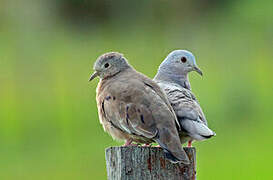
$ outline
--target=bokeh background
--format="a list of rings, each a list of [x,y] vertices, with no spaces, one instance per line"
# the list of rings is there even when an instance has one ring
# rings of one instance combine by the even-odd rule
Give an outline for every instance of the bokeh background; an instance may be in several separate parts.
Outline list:
[[[197,61],[205,76],[201,79],[195,72],[190,75],[192,87],[202,106],[211,127],[217,133],[216,137],[204,142],[196,142],[197,154],[197,177],[202,180],[225,179],[237,179],[260,180],[273,179],[272,171],[273,161],[272,151],[273,97],[272,69],[273,65],[273,1],[243,0],[218,1],[214,0],[197,0],[193,1],[141,0],[136,1],[86,0],[27,0],[23,1],[7,0],[0,0],[0,179],[6,180],[21,179],[52,179],[106,179],[104,152],[106,147],[123,144],[120,142],[115,142],[108,134],[104,133],[98,119],[95,97],[95,91],[98,80],[90,83],[87,81],[92,70],[92,65],[98,56],[109,51],[118,51],[124,54],[136,69],[152,78],[161,62],[169,52],[175,49],[187,49],[195,54]]]

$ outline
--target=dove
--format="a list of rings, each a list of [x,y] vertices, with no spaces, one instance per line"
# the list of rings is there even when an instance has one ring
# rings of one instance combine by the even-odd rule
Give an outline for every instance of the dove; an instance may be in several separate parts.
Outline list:
[[[209,138],[216,135],[212,130],[208,128],[207,121],[198,101],[192,92],[190,84],[188,77],[188,72],[195,71],[202,76],[202,71],[198,67],[194,56],[191,52],[184,50],[175,50],[169,54],[161,64],[155,77],[154,76],[154,81],[164,90],[167,95],[168,99],[172,106],[175,112],[181,129],[179,133],[182,145],[183,144],[188,141],[188,145],[190,148],[193,140],[201,141]]]
[[[101,55],[96,61],[93,68],[95,71],[91,76],[89,81],[92,81],[95,77],[99,76],[100,80],[97,87],[97,93],[96,97],[99,116],[100,121],[105,131],[109,133],[115,140],[124,140],[125,142],[124,146],[128,146],[133,145],[132,142],[150,144],[148,143],[157,142],[163,149],[166,159],[174,163],[181,162],[189,165],[189,159],[182,147],[176,125],[177,118],[168,100],[166,95],[153,80],[138,72],[131,66],[122,54],[115,52],[112,52]]]

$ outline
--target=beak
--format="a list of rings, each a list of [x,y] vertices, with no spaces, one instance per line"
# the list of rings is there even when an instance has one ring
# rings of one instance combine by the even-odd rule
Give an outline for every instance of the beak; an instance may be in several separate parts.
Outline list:
[[[201,70],[196,66],[194,67],[194,71],[195,71],[202,76],[203,76],[203,74]]]
[[[90,76],[89,81],[91,81],[99,75],[100,74],[96,71]]]

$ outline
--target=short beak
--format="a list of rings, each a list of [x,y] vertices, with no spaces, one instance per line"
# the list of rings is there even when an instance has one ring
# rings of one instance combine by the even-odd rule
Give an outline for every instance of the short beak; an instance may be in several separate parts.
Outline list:
[[[89,81],[91,81],[99,75],[99,74],[96,70],[90,77]]]
[[[194,71],[195,71],[202,76],[203,76],[203,74],[201,70],[196,66],[194,67]]]

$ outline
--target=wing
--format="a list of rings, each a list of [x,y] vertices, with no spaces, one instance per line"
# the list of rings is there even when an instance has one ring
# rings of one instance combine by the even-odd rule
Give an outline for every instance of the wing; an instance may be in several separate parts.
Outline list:
[[[164,103],[172,114],[172,115],[174,118],[176,124],[179,130],[181,129],[180,124],[176,116],[176,114],[173,108],[170,103],[167,95],[164,90],[165,89],[163,89],[154,81],[147,78],[143,75],[139,73],[139,75],[145,86],[146,86],[150,87],[150,91],[151,89],[155,94],[156,92],[156,95],[160,97],[161,101],[165,102]]]
[[[170,86],[166,85],[163,87],[174,110],[178,118],[182,118],[181,117],[190,119],[195,121],[199,121],[199,122],[204,124],[207,125],[207,121],[203,112],[197,100],[194,95],[190,90],[183,88],[175,86]]]
[[[134,80],[133,85],[129,85],[133,82],[128,83],[124,83],[120,81],[112,83],[106,90],[100,98],[103,106],[103,112],[104,118],[108,121],[115,127],[129,134],[145,137],[151,139],[156,136],[158,131],[156,127],[155,122],[153,115],[153,102],[157,100],[160,101],[159,97],[152,91],[148,89],[144,88],[144,84],[142,84],[138,81]]]
[[[215,133],[207,127],[207,121],[203,112],[197,100],[191,91],[187,89],[175,86],[165,84],[164,87],[163,87],[174,110],[176,114],[182,129],[185,132],[196,139],[197,140],[202,140],[210,137],[214,135],[215,135]]]

